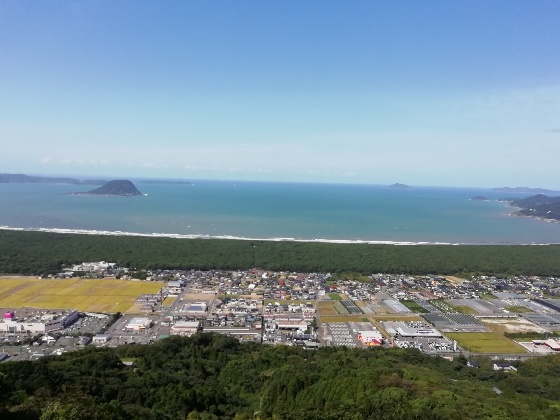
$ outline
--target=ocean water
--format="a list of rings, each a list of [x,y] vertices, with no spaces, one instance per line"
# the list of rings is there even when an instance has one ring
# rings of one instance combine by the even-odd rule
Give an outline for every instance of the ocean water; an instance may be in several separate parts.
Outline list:
[[[504,198],[505,194],[480,189],[418,188],[411,190],[393,190],[382,186],[210,181],[194,181],[194,185],[182,184],[135,184],[146,196],[128,197],[79,196],[67,194],[94,188],[88,186],[23,184],[0,184],[0,226],[31,229],[66,229],[98,231],[116,231],[147,234],[176,234],[192,236],[226,236],[263,239],[286,238],[309,240],[453,243],[486,244],[529,244],[560,243],[560,223],[550,223],[534,219],[507,215],[513,210],[505,204],[495,201],[483,202],[469,200],[476,195],[483,195],[493,199]]]

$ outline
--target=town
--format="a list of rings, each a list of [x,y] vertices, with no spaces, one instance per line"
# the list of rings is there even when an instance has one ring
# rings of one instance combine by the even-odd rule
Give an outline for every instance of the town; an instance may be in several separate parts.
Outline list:
[[[133,271],[104,261],[67,267],[59,274],[40,279],[0,279],[0,360],[28,360],[77,350],[86,346],[113,347],[121,345],[149,344],[172,335],[187,336],[201,332],[212,332],[269,345],[299,346],[312,350],[322,346],[368,347],[372,346],[414,348],[426,353],[451,358],[460,355],[485,355],[502,360],[517,360],[560,351],[560,343],[557,339],[560,328],[560,299],[554,296],[560,289],[560,279],[522,276],[507,278],[476,276],[469,280],[448,276],[421,276],[378,274],[366,276],[350,274],[271,272],[255,269],[240,271],[205,271],[153,270]],[[495,368],[507,370],[512,366],[502,362]],[[124,295],[140,292],[128,302]],[[62,296],[63,300],[49,301],[54,296]],[[133,287],[129,293],[123,287]],[[56,302],[65,302],[59,308]]]

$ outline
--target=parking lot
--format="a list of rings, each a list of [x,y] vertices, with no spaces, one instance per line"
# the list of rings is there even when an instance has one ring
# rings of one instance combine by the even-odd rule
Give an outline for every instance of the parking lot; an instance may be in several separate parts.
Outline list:
[[[67,334],[96,334],[100,332],[107,325],[110,320],[110,316],[101,314],[97,316],[84,316],[79,318],[72,324],[67,328],[63,331]]]
[[[325,324],[328,332],[324,337],[325,341],[329,345],[336,346],[357,347],[358,345],[357,340],[353,336],[351,332],[350,328],[347,323],[339,322]]]

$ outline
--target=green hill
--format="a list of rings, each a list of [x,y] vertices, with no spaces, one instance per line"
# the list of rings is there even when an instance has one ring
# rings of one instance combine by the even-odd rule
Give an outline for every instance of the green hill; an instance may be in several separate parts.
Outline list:
[[[115,349],[88,349],[59,356],[46,357],[33,361],[0,363],[0,419],[212,419],[408,419],[412,420],[501,419],[527,419],[540,420],[560,418],[560,356],[540,357],[517,365],[518,371],[513,373],[494,372],[491,360],[479,359],[480,368],[467,368],[465,359],[460,357],[453,361],[421,354],[418,350],[322,348],[312,351],[286,346],[272,347],[254,344],[242,344],[231,338],[210,334],[197,334],[190,338],[171,337],[150,346],[122,346]],[[123,365],[122,359],[135,361],[132,367]]]

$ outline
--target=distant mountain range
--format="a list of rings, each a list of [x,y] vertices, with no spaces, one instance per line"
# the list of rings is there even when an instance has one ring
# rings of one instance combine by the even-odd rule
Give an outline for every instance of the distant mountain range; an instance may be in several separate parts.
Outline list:
[[[73,178],[59,177],[54,177],[32,176],[21,174],[0,174],[0,183],[29,183],[52,184],[86,185],[102,185],[108,181],[102,180],[95,180],[87,179],[81,180]]]
[[[107,180],[83,179],[64,177],[32,176],[23,174],[0,174],[0,183],[12,183],[25,184],[29,183],[42,184],[56,184],[79,185],[102,185],[107,183]],[[141,184],[179,184],[192,185],[192,181],[181,180],[149,179],[135,181]]]

